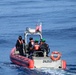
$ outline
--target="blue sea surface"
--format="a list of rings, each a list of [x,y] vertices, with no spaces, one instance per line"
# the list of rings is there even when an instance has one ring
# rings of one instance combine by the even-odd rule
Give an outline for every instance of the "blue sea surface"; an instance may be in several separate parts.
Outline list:
[[[34,75],[76,75],[76,56],[75,58],[76,52],[76,0],[0,0],[0,75]],[[50,55],[52,51],[60,51],[62,54],[62,59],[66,60],[67,64],[67,69],[65,70],[60,70],[43,68],[39,69],[32,69],[32,70],[18,66],[14,64],[10,61],[10,54],[11,50],[15,45],[17,39],[20,34],[23,38],[24,37],[24,33],[27,27],[35,28],[35,27],[38,22],[42,22],[42,32],[43,38],[45,38],[47,43],[48,43],[50,48],[50,52],[49,55]]]

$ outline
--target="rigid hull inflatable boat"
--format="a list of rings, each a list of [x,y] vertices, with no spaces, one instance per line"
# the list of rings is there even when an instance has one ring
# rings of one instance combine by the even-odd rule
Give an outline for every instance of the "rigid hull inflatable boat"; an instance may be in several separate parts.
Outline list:
[[[61,59],[61,53],[57,51],[53,51],[50,56],[48,56],[46,55],[46,51],[47,50],[43,51],[38,50],[40,51],[36,51],[32,54],[34,55],[29,55],[27,48],[28,46],[28,41],[27,43],[28,40],[27,39],[28,35],[39,35],[40,39],[42,39],[42,36],[41,25],[40,25],[36,27],[36,29],[27,28],[25,32],[24,33],[24,41],[25,39],[24,49],[23,49],[25,53],[25,56],[22,56],[20,55],[18,49],[17,51],[15,46],[11,51],[10,55],[10,59],[13,63],[18,65],[21,66],[32,69],[33,68],[52,68],[57,69],[61,68],[62,69],[66,69],[66,61]],[[38,53],[42,53],[42,56],[39,56]]]

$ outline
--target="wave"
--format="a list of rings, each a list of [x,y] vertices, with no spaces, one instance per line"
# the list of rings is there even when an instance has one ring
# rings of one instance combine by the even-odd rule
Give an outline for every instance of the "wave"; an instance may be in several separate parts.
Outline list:
[[[75,73],[76,75],[76,64],[68,64],[67,67],[66,72],[73,73]]]
[[[76,27],[72,27],[70,28],[63,29],[59,29],[49,30],[51,29],[47,30],[43,30],[43,35],[51,36],[51,38],[58,38],[61,39],[59,38],[63,39],[61,38],[65,39],[63,38],[70,39],[75,39],[76,37]]]
[[[76,75],[76,65],[70,64],[67,65],[67,69],[65,70],[59,69],[45,68],[38,68],[40,69],[36,68],[34,69],[30,69],[22,67],[21,67],[10,62],[0,62],[0,70],[3,72],[4,69],[7,68],[12,69],[10,70],[15,70],[17,73],[17,75],[19,74],[20,75]]]
[[[0,74],[3,75],[4,72],[5,74],[8,70],[9,75],[11,74],[11,71],[14,75],[42,75],[40,74],[36,74],[38,73],[34,70],[22,67],[14,64],[10,62],[0,62],[0,69],[1,73]],[[4,70],[6,67],[6,71]],[[9,70],[10,70],[10,71],[9,72]],[[13,71],[14,72],[12,72],[12,71]]]
[[[0,39],[0,44],[6,43],[9,42],[3,39]]]
[[[76,64],[68,64],[67,66],[69,69],[70,70],[76,70]]]
[[[0,16],[0,18],[14,18],[23,17],[27,17],[27,15],[6,15],[4,16]]]
[[[30,12],[30,13],[23,14],[17,15],[18,14],[14,15],[16,14],[12,15],[0,15],[0,19],[11,18],[23,18],[28,17],[29,19],[29,16],[33,17],[33,15],[38,16],[39,13],[35,14]]]
[[[76,31],[76,27],[73,27],[69,28],[63,29],[61,30],[68,31]]]
[[[40,1],[31,0],[33,1],[29,0],[21,0],[23,1],[19,0],[21,1],[17,0],[19,1],[12,0],[14,1],[9,1],[1,2],[0,6],[4,6],[13,5],[21,5],[31,3],[35,3]]]
[[[67,70],[56,69],[46,68],[42,68],[40,69],[36,69],[36,72],[43,73],[41,74],[48,75],[75,75],[76,73],[75,69],[74,71],[69,70],[71,69]]]

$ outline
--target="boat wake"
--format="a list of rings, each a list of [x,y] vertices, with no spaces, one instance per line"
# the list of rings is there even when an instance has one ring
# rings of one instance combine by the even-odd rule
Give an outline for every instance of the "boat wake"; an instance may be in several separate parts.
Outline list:
[[[68,65],[71,66],[65,70],[60,69],[56,69],[46,68],[35,69],[37,73],[38,72],[41,72],[45,74],[46,75],[76,75],[76,65],[70,65],[72,66]]]
[[[10,62],[0,62],[0,70],[4,71],[2,70],[6,68],[10,68],[10,69],[15,71],[19,74],[16,75],[21,74],[27,75],[25,74],[34,75],[76,75],[76,65],[67,65],[67,69],[65,70],[59,69],[45,68],[40,68],[30,69],[21,67],[14,64]]]

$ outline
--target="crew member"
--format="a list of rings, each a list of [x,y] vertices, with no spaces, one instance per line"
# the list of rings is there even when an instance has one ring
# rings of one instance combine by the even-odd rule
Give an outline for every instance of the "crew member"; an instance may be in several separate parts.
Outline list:
[[[45,41],[45,39],[41,39],[40,44],[40,48],[43,52],[45,49],[46,53],[46,56],[48,56],[49,50],[49,46]]]
[[[38,43],[38,40],[35,40],[34,49],[36,51],[37,51],[41,48],[40,47]]]
[[[23,43],[22,36],[19,36],[17,41],[16,44],[16,50],[19,50],[19,54],[21,55],[25,55],[23,53]]]
[[[28,44],[28,53],[30,54],[34,53],[33,52],[34,41],[32,37],[29,38],[30,42]]]
[[[36,53],[36,56],[41,57],[43,56],[43,54],[41,50],[40,51],[40,46],[37,39],[36,41],[35,39],[34,49],[34,53]]]

